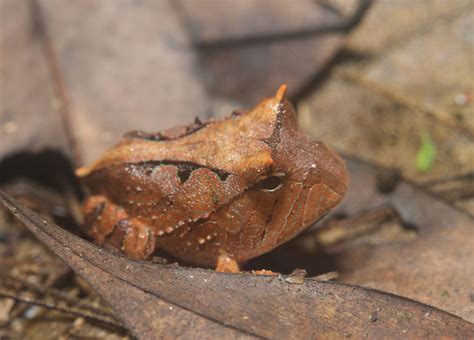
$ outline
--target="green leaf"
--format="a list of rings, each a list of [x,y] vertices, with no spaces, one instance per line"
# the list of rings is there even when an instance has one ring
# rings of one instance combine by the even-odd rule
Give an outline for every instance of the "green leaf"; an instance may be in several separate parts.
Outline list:
[[[436,157],[436,146],[428,132],[424,131],[421,136],[421,144],[416,157],[416,167],[419,172],[426,172],[430,171],[433,165],[434,161]]]

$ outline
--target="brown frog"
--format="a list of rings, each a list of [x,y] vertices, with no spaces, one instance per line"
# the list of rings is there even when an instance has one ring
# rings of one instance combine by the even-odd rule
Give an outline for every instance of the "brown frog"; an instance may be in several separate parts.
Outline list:
[[[286,86],[282,85],[274,97],[265,99],[249,112],[234,112],[228,119],[203,122],[197,121],[193,124],[154,134],[139,132],[128,133],[117,146],[108,151],[92,166],[79,169],[76,173],[92,195],[84,202],[85,228],[96,244],[121,250],[133,259],[146,259],[158,248],[185,262],[207,266],[216,266],[219,271],[239,271],[238,264],[267,252],[294,237],[321,218],[343,198],[349,180],[344,161],[334,152],[321,142],[312,140],[299,131],[294,108],[285,97]]]

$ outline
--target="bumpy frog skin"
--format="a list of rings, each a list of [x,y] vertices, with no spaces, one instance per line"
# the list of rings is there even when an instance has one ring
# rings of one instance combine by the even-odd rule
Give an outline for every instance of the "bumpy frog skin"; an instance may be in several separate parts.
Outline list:
[[[285,98],[286,86],[282,85],[273,98],[266,98],[248,113],[234,113],[227,119],[194,124],[155,134],[139,132],[128,133],[117,146],[108,151],[92,166],[79,169],[77,173],[81,181],[91,194],[84,204],[85,230],[96,243],[111,248],[120,249],[133,259],[146,259],[158,248],[185,262],[207,266],[217,266],[218,270],[238,271],[237,264],[267,252],[294,237],[313,224],[341,201],[347,188],[348,178],[345,164],[339,156],[321,142],[312,140],[299,131],[293,106]]]

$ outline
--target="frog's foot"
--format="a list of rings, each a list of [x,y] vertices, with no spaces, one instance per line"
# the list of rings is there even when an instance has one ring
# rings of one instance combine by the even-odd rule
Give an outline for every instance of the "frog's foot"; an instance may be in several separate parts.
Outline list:
[[[238,262],[233,259],[225,252],[221,252],[217,259],[216,271],[218,272],[235,273],[240,273],[240,270]]]
[[[83,211],[85,218],[84,228],[86,232],[92,239],[95,243],[110,249],[120,249],[126,253],[129,257],[136,259],[145,259],[151,255],[155,249],[155,236],[153,230],[146,224],[134,218],[130,218],[124,209],[115,204],[104,196],[95,195],[88,198],[83,207]]]
[[[139,259],[139,260],[148,258],[155,250],[156,245],[154,240],[156,239],[155,234],[151,228],[146,224],[134,218],[133,218],[128,221],[128,228],[127,228],[123,239],[122,248],[126,255],[134,259]]]
[[[116,205],[104,196],[99,195],[95,195],[88,198],[83,206],[84,223],[83,227],[85,232],[89,235],[96,244],[103,245],[107,239],[114,231],[118,222],[128,217],[125,211]]]

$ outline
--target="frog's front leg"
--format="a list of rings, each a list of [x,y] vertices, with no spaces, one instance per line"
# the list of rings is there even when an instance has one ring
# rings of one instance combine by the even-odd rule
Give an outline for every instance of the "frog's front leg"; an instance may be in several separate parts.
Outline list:
[[[104,196],[99,195],[95,195],[88,198],[83,207],[83,211],[85,218],[85,230],[95,243],[110,248],[120,249],[128,256],[135,259],[145,259],[151,255],[155,250],[155,234],[151,227],[135,218],[130,218],[125,210],[121,207],[117,205]]]

